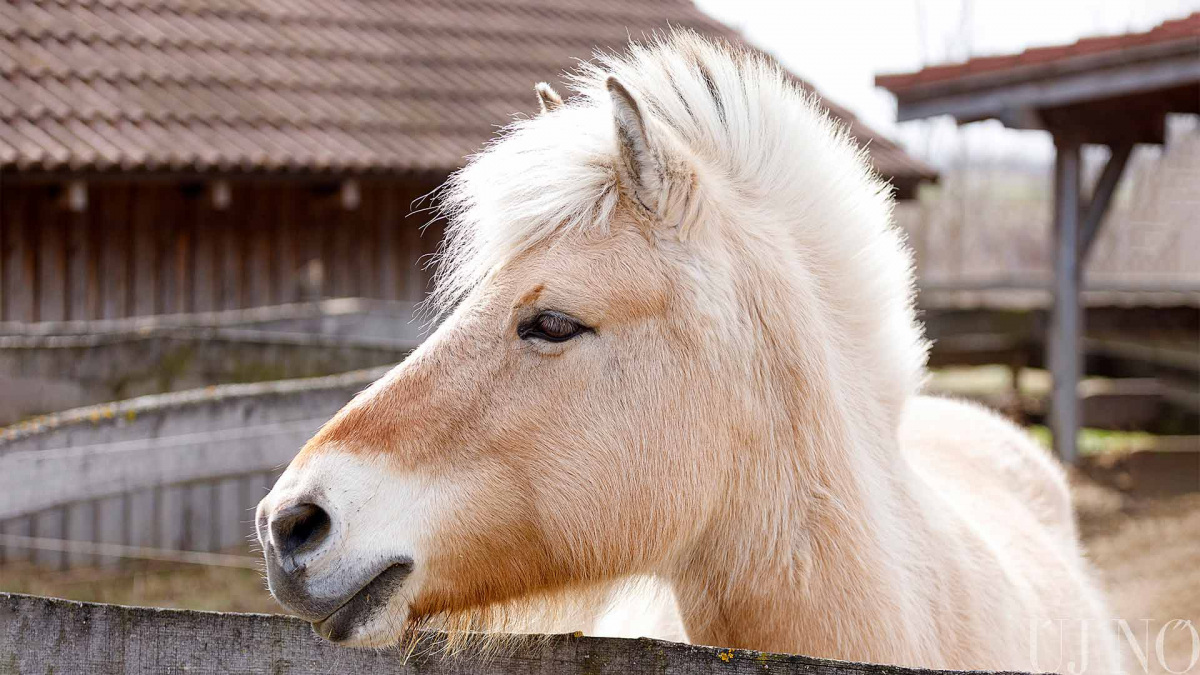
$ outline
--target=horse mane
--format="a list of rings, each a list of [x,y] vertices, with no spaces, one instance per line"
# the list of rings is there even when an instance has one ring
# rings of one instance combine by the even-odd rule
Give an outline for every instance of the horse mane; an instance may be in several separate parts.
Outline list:
[[[673,31],[642,44],[633,43],[626,54],[601,53],[568,76],[578,95],[547,113],[513,122],[448,181],[439,194],[439,213],[448,220],[432,302],[442,312],[450,310],[485,278],[489,271],[557,233],[572,230],[606,230],[619,201],[618,156],[607,77],[615,76],[639,101],[652,126],[693,163],[704,180],[698,189],[714,192],[703,199],[742,228],[767,227],[761,214],[782,216],[784,232],[763,232],[763,238],[790,238],[793,249],[833,274],[821,279],[822,284],[842,284],[827,290],[845,323],[872,323],[848,327],[851,338],[862,336],[870,364],[892,374],[884,380],[898,389],[887,397],[898,404],[921,385],[927,347],[914,319],[912,264],[901,234],[892,224],[890,189],[870,168],[868,157],[839,123],[774,62],[760,54],[703,38],[690,31]]]

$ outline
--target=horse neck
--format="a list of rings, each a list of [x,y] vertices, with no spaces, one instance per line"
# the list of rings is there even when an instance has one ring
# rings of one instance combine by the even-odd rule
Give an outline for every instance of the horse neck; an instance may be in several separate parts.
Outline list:
[[[797,345],[793,352],[778,348],[756,356],[770,375],[754,385],[766,389],[761,406],[770,419],[755,421],[734,435],[743,441],[731,451],[740,461],[719,514],[676,575],[675,584],[691,639],[698,642],[887,662],[908,661],[920,622],[909,625],[895,618],[898,610],[911,603],[912,594],[904,588],[918,582],[894,562],[925,554],[932,548],[910,534],[922,530],[912,474],[898,448],[896,430],[899,414],[891,401],[871,394],[877,383],[826,333],[829,322],[811,321],[804,339],[775,344]]]

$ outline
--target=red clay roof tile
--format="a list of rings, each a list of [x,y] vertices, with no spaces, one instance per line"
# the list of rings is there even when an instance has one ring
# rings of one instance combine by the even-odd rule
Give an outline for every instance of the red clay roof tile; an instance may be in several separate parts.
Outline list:
[[[899,94],[914,87],[948,82],[962,77],[988,73],[996,73],[1018,67],[1045,65],[1078,57],[1188,39],[1200,39],[1200,11],[1183,18],[1165,21],[1147,32],[1083,38],[1071,44],[1031,48],[1017,54],[977,57],[961,63],[930,66],[915,72],[878,75],[875,80],[877,85]]]
[[[82,0],[20,0],[0,3],[0,170],[261,170],[373,172],[455,168],[516,112],[534,112],[533,82],[554,78],[597,48],[621,48],[630,36],[640,37],[672,25],[737,40],[735,32],[700,12],[688,0],[406,0],[383,4],[364,0]],[[933,171],[832,103],[830,113],[848,123],[883,175],[911,180],[936,177]]]

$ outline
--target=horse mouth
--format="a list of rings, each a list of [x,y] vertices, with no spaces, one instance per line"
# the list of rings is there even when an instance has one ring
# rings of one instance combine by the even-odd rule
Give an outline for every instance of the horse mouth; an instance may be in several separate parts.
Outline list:
[[[331,642],[341,642],[350,638],[355,627],[364,623],[370,619],[380,610],[385,607],[413,570],[413,561],[404,561],[392,564],[376,576],[325,618],[312,622],[313,629],[320,636]]]

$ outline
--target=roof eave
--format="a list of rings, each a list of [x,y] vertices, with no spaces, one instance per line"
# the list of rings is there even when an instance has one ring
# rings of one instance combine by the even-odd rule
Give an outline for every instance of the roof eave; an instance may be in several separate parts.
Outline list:
[[[949,114],[961,123],[994,117],[1015,128],[1042,128],[1036,110],[1065,106],[1090,100],[1119,97],[1200,82],[1200,39],[1191,38],[1147,47],[1123,50],[989,73],[976,74],[923,84],[902,87],[897,84],[904,76],[878,76],[876,82],[896,95],[898,100],[898,122]]]

